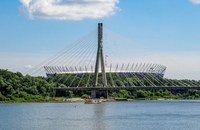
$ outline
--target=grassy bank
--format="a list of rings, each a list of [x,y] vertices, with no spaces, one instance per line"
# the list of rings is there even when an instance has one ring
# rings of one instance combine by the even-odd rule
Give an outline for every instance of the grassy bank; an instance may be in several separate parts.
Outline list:
[[[141,100],[199,100],[200,98],[200,91],[196,90],[190,90],[186,92],[178,93],[173,93],[169,91],[165,90],[153,91],[148,91],[140,90],[136,91],[118,90],[120,91],[110,92],[109,94],[109,98],[104,100],[102,96],[102,100],[105,101],[122,101]],[[64,97],[53,97],[36,95],[32,95],[22,92],[16,97],[12,96],[8,96],[6,97],[1,94],[0,95],[0,102],[3,103],[8,103],[31,102],[83,102],[84,100],[85,99],[90,97],[89,94],[83,93],[82,92],[82,96],[79,96],[79,93],[67,92],[68,95]]]

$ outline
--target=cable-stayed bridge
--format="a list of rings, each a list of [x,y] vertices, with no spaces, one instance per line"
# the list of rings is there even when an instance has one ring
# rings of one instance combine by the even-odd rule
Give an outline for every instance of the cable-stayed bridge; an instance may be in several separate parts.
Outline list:
[[[150,63],[130,63],[130,61],[127,63],[121,63],[126,56],[127,55],[122,55],[117,51],[114,52],[115,46],[111,47],[114,49],[107,50],[107,44],[103,43],[109,43],[109,40],[104,40],[105,35],[103,35],[103,23],[98,23],[98,29],[93,31],[86,36],[75,43],[73,45],[71,48],[64,49],[63,51],[59,53],[53,58],[42,64],[46,73],[47,77],[53,77],[57,79],[62,85],[58,86],[57,90],[91,90],[91,96],[94,98],[98,97],[98,93],[104,94],[106,98],[108,95],[108,90],[121,89],[160,89],[181,90],[196,89],[200,89],[200,84],[195,81],[191,80],[172,80],[164,78],[167,67],[163,65]],[[34,72],[40,71],[39,69]],[[136,49],[131,51],[137,51]]]

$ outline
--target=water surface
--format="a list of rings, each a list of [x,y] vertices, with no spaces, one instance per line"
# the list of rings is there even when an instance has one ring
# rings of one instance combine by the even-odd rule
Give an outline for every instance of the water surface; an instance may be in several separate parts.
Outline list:
[[[192,101],[194,100],[186,101],[143,101],[121,102],[112,102],[100,104],[85,105],[84,103],[32,103],[0,104],[0,130],[200,130],[200,101]]]

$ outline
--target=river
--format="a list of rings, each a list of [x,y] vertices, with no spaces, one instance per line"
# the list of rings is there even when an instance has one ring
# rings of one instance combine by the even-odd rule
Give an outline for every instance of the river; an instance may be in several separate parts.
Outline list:
[[[200,130],[200,101],[190,100],[174,100],[170,101],[142,101],[120,102],[108,102],[100,104],[93,104],[87,105],[83,103],[16,103],[0,104],[0,130]]]

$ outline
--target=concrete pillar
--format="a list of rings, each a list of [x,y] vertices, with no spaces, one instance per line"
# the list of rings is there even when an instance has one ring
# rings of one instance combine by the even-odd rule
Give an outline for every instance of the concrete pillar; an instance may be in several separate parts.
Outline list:
[[[96,98],[97,97],[96,92],[96,90],[91,90],[91,96],[92,98]]]

